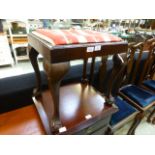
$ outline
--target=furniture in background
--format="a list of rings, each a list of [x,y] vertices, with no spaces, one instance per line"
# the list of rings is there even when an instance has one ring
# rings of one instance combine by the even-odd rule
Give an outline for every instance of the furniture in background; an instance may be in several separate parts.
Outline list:
[[[141,87],[143,87],[143,88],[153,92],[154,94],[155,92],[155,80],[153,80],[153,77],[155,73],[155,39],[152,39],[151,42],[153,41],[152,46],[154,47],[152,48],[153,52],[150,52],[149,57],[147,60],[145,67],[146,69],[146,75],[144,75],[144,81],[141,82]],[[153,122],[151,123],[155,124],[155,116],[154,118],[155,111],[155,105],[154,108],[149,116],[147,120],[149,122]]]
[[[13,58],[12,57],[10,48],[7,37],[5,34],[1,33],[0,36],[0,66],[7,65],[13,65]]]
[[[6,128],[7,125],[7,130],[3,130],[3,126],[0,127],[0,134],[4,133],[6,134],[42,134],[38,132],[40,127],[38,128],[31,129],[28,127],[32,127],[31,121],[27,121],[26,118],[29,120],[33,120],[33,123],[38,124],[37,122],[41,120],[38,119],[38,114],[32,109],[34,109],[32,98],[33,90],[35,87],[35,77],[34,73],[30,73],[28,74],[13,77],[3,78],[5,79],[0,79],[0,101],[1,99],[0,108],[0,113],[1,113],[0,117],[4,117],[3,113],[10,117],[11,115],[15,116],[16,115],[15,119],[9,119],[9,120],[8,124],[7,121],[3,124]],[[135,113],[133,111],[133,106],[130,105],[124,100],[118,96],[118,98],[116,98],[115,103],[118,107],[119,111],[112,115],[112,118],[110,122],[111,129],[109,134],[113,134],[119,128],[135,117]],[[82,74],[82,64],[79,65],[73,66],[72,66],[67,74],[62,81],[61,85],[65,85],[71,83],[76,83],[81,80]],[[102,84],[102,88],[110,87],[107,86],[109,82],[107,81],[111,81],[110,75],[111,75],[110,71],[113,67],[113,60],[109,58],[110,59],[106,60],[106,64],[107,68],[105,74],[106,72],[108,78],[103,77],[104,80]],[[98,71],[100,67],[101,62],[96,62],[95,65],[93,84],[97,90],[98,89],[96,85],[100,85],[98,77],[99,77]],[[42,86],[42,90],[46,90],[47,88],[47,80],[46,76],[44,72],[41,72]],[[23,114],[21,120],[20,117],[17,113],[21,112],[22,114],[23,112],[23,107],[25,112],[26,111],[30,110],[30,115],[32,111],[35,114],[28,116],[27,115],[27,111],[25,117]],[[15,130],[16,128],[14,123],[16,119],[20,120],[18,124],[18,133]],[[90,65],[92,64],[88,63],[87,77],[91,77],[90,76],[89,68],[92,66]],[[115,81],[120,82],[117,79],[122,79],[118,76]],[[0,118],[1,122],[5,122],[3,121],[5,120]],[[107,94],[106,91],[108,90],[104,90],[104,93]],[[5,113],[9,111],[11,111],[11,113]],[[14,112],[15,109],[20,109],[18,110]],[[22,123],[26,121],[28,123]],[[9,126],[9,124],[12,124],[12,126]],[[27,108],[27,106],[30,107],[31,108]],[[116,86],[115,83],[114,81],[114,85]],[[9,128],[10,127],[11,127],[10,131]]]
[[[130,121],[133,120],[138,113],[138,111],[135,107],[131,106],[128,102],[121,97],[120,97],[118,93],[121,86],[124,80],[125,74],[126,74],[127,60],[126,62],[127,56],[126,58],[127,53],[124,53],[120,54],[114,55],[112,59],[109,59],[108,56],[106,56],[102,57],[102,65],[100,66],[99,73],[99,81],[98,86],[99,84],[98,90],[104,94],[105,94],[106,97],[111,98],[116,106],[118,107],[118,111],[112,115],[107,133],[108,134],[114,134],[117,130]],[[128,128],[130,129],[132,126]]]
[[[27,35],[29,32],[28,22],[27,20],[23,21],[17,20],[7,20],[8,30],[9,34],[8,35],[11,46],[13,52],[14,60],[15,58],[15,63],[18,63],[18,61],[23,60],[28,60],[28,46]]]
[[[28,20],[29,26],[29,32],[35,31],[36,29],[43,28],[43,22],[39,20]]]
[[[122,98],[126,100],[129,104],[133,106],[139,111],[136,117],[135,116],[135,120],[133,123],[132,127],[129,131],[128,134],[134,134],[137,127],[140,123],[145,114],[145,112],[154,106],[155,106],[155,94],[150,91],[147,90],[142,88],[141,86],[141,82],[143,81],[145,73],[146,73],[147,65],[146,65],[148,61],[153,50],[152,46],[150,46],[148,53],[144,52],[144,43],[140,43],[136,45],[134,45],[131,49],[131,51],[130,56],[128,62],[127,74],[126,77],[128,77],[128,80],[126,84],[120,89],[119,94]],[[146,59],[144,62],[143,66],[143,70],[141,64],[140,62],[145,54],[147,54]],[[147,118],[150,119],[150,117]],[[136,56],[136,61],[135,59]]]

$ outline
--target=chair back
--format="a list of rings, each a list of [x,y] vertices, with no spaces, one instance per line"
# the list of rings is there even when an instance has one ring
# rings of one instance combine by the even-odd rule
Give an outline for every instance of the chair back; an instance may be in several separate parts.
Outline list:
[[[152,71],[152,67],[153,67],[155,63],[154,59],[155,49],[155,38],[151,39],[149,39],[144,46],[144,51],[147,50],[148,52],[148,56],[144,65],[143,71],[141,76],[140,79],[139,85],[144,79],[148,79],[150,76],[150,74],[154,74],[153,69]]]
[[[139,85],[144,80],[147,75],[148,74],[153,62],[153,55],[152,57],[153,51],[153,42],[155,41],[154,39],[150,39],[143,43],[144,42],[142,42],[132,46],[129,48],[130,52],[129,56],[128,57],[127,74],[127,83],[130,84],[137,84]],[[150,61],[151,59],[151,63]]]
[[[152,45],[152,51],[150,55],[150,57],[148,61],[146,73],[145,79],[153,79],[153,77],[155,73],[155,42],[153,42]]]
[[[126,74],[127,60],[127,53],[124,53],[120,54],[116,54],[110,59],[109,60],[107,56],[102,58],[102,65],[100,66],[99,73],[99,90],[109,99],[117,95],[117,93],[124,80],[125,72]],[[110,68],[107,67],[109,67],[108,65],[110,64]],[[106,91],[105,89],[106,86]]]
[[[140,61],[142,57],[143,49],[143,43],[141,43],[143,42],[139,43],[130,47],[129,50],[130,52],[128,56],[127,71],[127,83],[125,84],[131,83],[133,83],[131,84],[135,83],[136,78],[136,74],[139,68]]]

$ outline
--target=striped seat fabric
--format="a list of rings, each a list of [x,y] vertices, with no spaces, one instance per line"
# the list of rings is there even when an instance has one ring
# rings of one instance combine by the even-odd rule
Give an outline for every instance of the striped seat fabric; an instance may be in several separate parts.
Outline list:
[[[50,43],[51,43],[52,46],[63,45],[74,44],[91,43],[109,42],[117,42],[122,41],[122,39],[118,37],[108,33],[104,33],[90,30],[79,30],[75,29],[59,30],[41,29],[36,29],[38,30],[31,32],[40,38]]]

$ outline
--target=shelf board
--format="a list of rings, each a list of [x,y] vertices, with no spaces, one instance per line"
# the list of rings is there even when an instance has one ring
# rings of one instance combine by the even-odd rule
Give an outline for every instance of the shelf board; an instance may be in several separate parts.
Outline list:
[[[17,60],[20,61],[25,60],[29,60],[29,58],[26,54],[26,56],[17,56]]]
[[[13,34],[12,37],[27,37],[27,34]],[[10,37],[10,35],[6,35],[9,37]]]

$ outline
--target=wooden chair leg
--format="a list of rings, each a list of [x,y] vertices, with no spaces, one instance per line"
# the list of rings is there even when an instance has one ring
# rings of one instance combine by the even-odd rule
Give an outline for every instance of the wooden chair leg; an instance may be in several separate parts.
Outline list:
[[[130,135],[134,135],[135,133],[136,128],[137,128],[144,116],[144,112],[140,112],[142,113],[138,113],[137,116],[136,116],[134,121],[127,134]]]
[[[153,118],[153,115],[155,114],[155,107],[152,112],[150,113],[150,115],[148,116],[147,121],[148,123],[151,123],[152,120]],[[153,122],[152,122],[153,123]]]
[[[107,131],[104,133],[107,135],[114,135],[114,133],[111,128],[112,127],[108,127]]]
[[[153,123],[155,126],[155,116],[152,121],[152,125]]]

